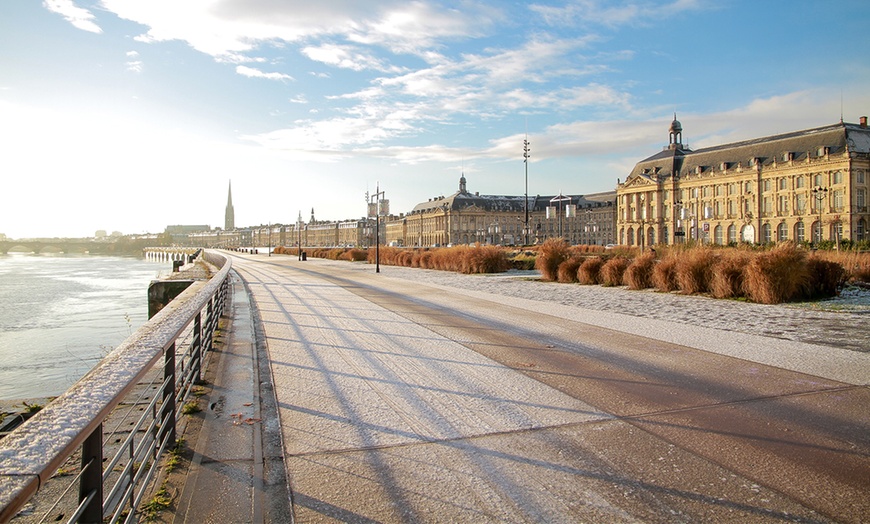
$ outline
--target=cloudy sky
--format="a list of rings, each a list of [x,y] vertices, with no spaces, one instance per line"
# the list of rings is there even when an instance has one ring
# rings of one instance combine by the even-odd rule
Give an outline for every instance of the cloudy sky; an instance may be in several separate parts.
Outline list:
[[[667,146],[667,130],[675,111],[684,128],[683,140],[694,148],[835,123],[870,114],[870,3],[865,0],[542,0],[538,1],[332,0],[3,0],[0,6],[0,232],[14,238],[38,236],[90,236],[100,229],[125,233],[161,232],[169,224],[205,224],[222,228],[228,185],[231,180],[237,226],[295,222],[298,213],[323,219],[359,218],[365,214],[365,194],[380,185],[394,213],[409,211],[418,202],[454,192],[464,171],[470,192],[521,195],[524,191],[523,139],[530,140],[529,194],[588,193],[612,190],[636,162]]]

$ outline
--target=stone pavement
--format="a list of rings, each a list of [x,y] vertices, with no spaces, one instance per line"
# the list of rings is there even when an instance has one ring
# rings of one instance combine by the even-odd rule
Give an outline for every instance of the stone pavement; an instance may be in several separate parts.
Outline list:
[[[229,321],[222,331],[226,338],[211,356],[213,360],[206,376],[209,392],[201,428],[183,435],[193,449],[189,470],[178,472],[184,477],[179,495],[171,511],[161,516],[160,521],[180,523],[291,523],[290,506],[274,398],[271,388],[267,361],[262,354],[263,347],[257,347],[251,301],[243,282],[233,273],[231,299],[228,304]]]

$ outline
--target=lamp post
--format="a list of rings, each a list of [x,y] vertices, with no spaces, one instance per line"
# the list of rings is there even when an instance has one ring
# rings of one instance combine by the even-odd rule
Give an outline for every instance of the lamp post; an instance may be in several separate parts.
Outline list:
[[[524,245],[529,245],[529,217],[528,194],[528,165],[530,154],[530,143],[526,138],[523,142],[524,147],[523,149],[523,153],[525,168],[525,201],[524,208],[525,212],[524,223]]]
[[[371,195],[367,194],[368,205],[370,214],[374,209],[375,219],[375,248],[376,252],[375,256],[376,262],[376,273],[380,273],[379,258],[379,249],[380,239],[379,235],[380,231],[380,221],[382,197],[385,193],[379,190],[379,182],[377,183],[375,193]]]
[[[817,249],[822,240],[822,223],[823,203],[829,190],[827,188],[820,186],[815,187],[811,190],[817,201],[819,215],[818,230],[818,236],[816,246]]]
[[[550,203],[558,202],[559,206],[558,214],[559,216],[559,226],[558,230],[559,234],[559,238],[563,238],[562,225],[562,202],[567,201],[571,202],[571,197],[567,197],[563,195],[560,190],[559,195],[550,200]]]
[[[592,217],[592,213],[590,209],[586,209],[585,216],[586,214],[586,224],[584,227],[584,231],[586,234],[586,240],[593,245],[597,245],[597,239],[594,238],[595,234],[597,231],[597,222],[590,217]]]
[[[297,234],[298,238],[297,243],[297,248],[298,260],[301,261],[302,259],[302,222],[301,211],[300,209],[297,221]]]
[[[682,236],[685,242],[685,232],[681,231],[682,227],[682,220],[683,200],[674,200],[674,211],[675,215],[674,224],[674,243],[677,243],[676,239],[678,236]]]

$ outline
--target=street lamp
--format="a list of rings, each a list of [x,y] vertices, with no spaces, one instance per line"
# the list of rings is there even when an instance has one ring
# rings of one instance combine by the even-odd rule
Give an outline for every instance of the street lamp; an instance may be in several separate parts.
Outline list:
[[[300,209],[297,221],[297,234],[298,238],[297,243],[297,248],[298,260],[301,261],[302,259],[302,222],[301,211]]]
[[[683,241],[685,242],[685,231],[681,231],[682,227],[682,222],[683,200],[675,200],[674,203],[674,211],[675,215],[674,230],[674,243],[677,244],[676,238],[679,236],[683,237]]]
[[[559,195],[550,200],[550,203],[559,202],[559,208],[558,212],[559,218],[559,226],[558,230],[559,234],[559,238],[563,238],[562,227],[562,202],[567,201],[572,201],[571,197],[567,197],[563,195],[560,190]]]
[[[829,189],[821,186],[818,186],[812,189],[812,191],[817,201],[819,215],[818,230],[817,243],[816,248],[821,243],[822,239],[822,221],[823,203],[829,190]]]
[[[597,245],[597,239],[594,238],[595,234],[597,231],[597,222],[592,219],[592,214],[591,209],[586,209],[585,216],[586,214],[586,224],[584,227],[584,231],[586,234],[586,240],[593,245]]]
[[[528,194],[528,165],[530,154],[530,143],[526,138],[523,142],[524,146],[523,153],[525,168],[525,201],[524,208],[525,212],[524,225],[524,245],[529,245],[529,217]]]
[[[376,252],[375,256],[376,262],[376,273],[380,273],[379,256],[379,249],[380,239],[379,235],[380,231],[380,222],[379,218],[381,214],[381,206],[384,202],[383,198],[384,192],[379,190],[379,182],[377,183],[375,193],[370,195],[367,192],[367,197],[369,212],[370,215],[373,209],[376,218],[375,225],[375,246]]]

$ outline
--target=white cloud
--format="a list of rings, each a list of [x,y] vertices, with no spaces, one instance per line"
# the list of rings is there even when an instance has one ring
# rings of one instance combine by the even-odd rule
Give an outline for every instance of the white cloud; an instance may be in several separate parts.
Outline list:
[[[386,65],[383,61],[367,53],[363,52],[354,46],[340,45],[326,43],[318,46],[307,46],[301,49],[301,53],[312,60],[333,66],[354,71],[373,70],[396,73],[402,71],[400,67]]]
[[[43,5],[50,11],[61,15],[76,28],[86,31],[96,33],[102,33],[102,29],[94,22],[95,17],[91,12],[86,9],[76,6],[72,0],[44,0]]]
[[[294,80],[291,76],[281,73],[274,72],[268,73],[256,69],[241,65],[236,66],[236,73],[252,78],[262,78],[272,80]]]

